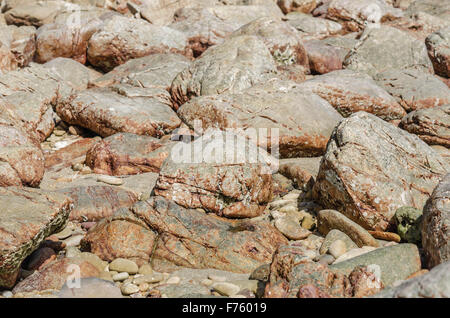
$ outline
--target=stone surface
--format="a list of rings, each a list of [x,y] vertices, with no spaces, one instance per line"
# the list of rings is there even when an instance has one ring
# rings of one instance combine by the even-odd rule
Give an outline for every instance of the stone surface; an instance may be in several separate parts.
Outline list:
[[[437,74],[449,78],[450,76],[450,25],[432,34],[427,37],[425,42],[427,47],[429,56],[433,64],[434,69]]]
[[[439,181],[449,168],[443,158],[417,137],[406,132],[370,114],[363,112],[359,112],[342,121],[335,129],[328,144],[313,191],[313,195],[323,207],[337,209],[365,228],[372,230],[385,230],[392,225],[392,218],[397,208],[406,205],[421,209]]]
[[[12,287],[14,283],[11,278],[15,275],[22,261],[36,249],[44,239],[54,232],[59,230],[65,224],[71,209],[72,202],[70,198],[64,195],[47,191],[25,188],[8,187],[10,188],[0,188],[0,199],[4,208],[1,210],[0,219],[0,229],[2,234],[0,236],[0,273],[1,275],[0,286],[8,287]]]
[[[403,118],[399,126],[409,132],[418,136],[429,145],[439,145],[450,148],[450,104],[439,106],[427,109],[422,109],[411,112]]]
[[[430,268],[449,261],[450,257],[450,246],[449,242],[450,229],[449,225],[450,221],[450,174],[447,174],[434,190],[429,200],[423,209],[422,232],[422,243],[428,267]]]
[[[337,34],[342,32],[342,27],[339,23],[326,19],[318,18],[310,16],[310,15],[298,12],[294,12],[287,14],[284,18],[287,22],[290,25],[296,29],[304,40],[320,39]]]
[[[344,242],[347,251],[358,247],[348,235],[341,231],[336,229],[331,229],[327,234],[319,250],[319,254],[324,254],[328,252],[328,250],[333,242],[339,240],[343,242]]]
[[[386,120],[400,119],[407,114],[404,109],[397,103],[395,99],[373,81],[371,77],[365,74],[348,70],[338,70],[324,75],[318,76],[301,84],[301,87],[306,89],[320,96],[326,100],[346,118],[350,115],[359,111],[366,111]]]
[[[110,282],[106,280],[90,277],[92,278],[84,278],[80,279],[80,288],[69,288],[66,282],[57,295],[60,298],[122,298],[122,295],[120,289]]]
[[[109,264],[109,269],[113,271],[122,272],[126,272],[130,274],[135,274],[137,273],[139,268],[137,264],[131,260],[120,258],[118,258],[114,260]]]
[[[334,71],[342,69],[343,60],[339,54],[339,50],[332,46],[317,40],[306,41],[304,45],[308,56],[310,69],[313,74],[325,74]]]
[[[290,12],[298,12],[309,13],[314,10],[319,2],[320,1],[312,0],[278,0],[277,3],[281,10],[286,14]]]
[[[281,158],[286,158],[303,156],[310,157],[323,154],[331,132],[342,118],[325,100],[313,94],[304,91],[300,85],[290,81],[282,81],[275,79],[256,85],[239,93],[204,96],[193,99],[179,108],[178,113],[181,119],[189,126],[195,129],[195,120],[201,120],[201,129],[216,128],[224,130],[231,128],[243,128],[241,134],[248,132],[249,136],[258,129],[263,129],[261,135],[257,140],[257,145],[269,148],[273,138],[268,129],[277,128],[279,137],[278,146]],[[251,128],[247,132],[246,127]],[[311,109],[316,109],[312,113]],[[257,130],[255,134],[260,134]]]

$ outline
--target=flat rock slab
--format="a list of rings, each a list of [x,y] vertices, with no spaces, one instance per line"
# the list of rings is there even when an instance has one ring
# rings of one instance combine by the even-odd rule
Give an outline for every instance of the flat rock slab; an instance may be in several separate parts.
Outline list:
[[[425,206],[423,211],[422,228],[422,243],[427,263],[430,268],[442,263],[448,262],[450,259],[450,230],[449,226],[450,220],[450,174],[447,174],[432,193],[431,197]]]
[[[178,111],[180,118],[189,126],[195,128],[195,121],[201,120],[203,129],[216,128],[224,130],[230,128],[241,128],[244,133],[250,128],[249,132],[255,130],[258,135],[261,128],[266,133],[266,137],[262,135],[258,138],[257,144],[263,147],[271,144],[271,135],[269,129],[278,129],[279,139],[278,143],[280,158],[303,157],[311,157],[323,154],[330,134],[342,118],[325,100],[314,94],[304,90],[301,85],[288,81],[271,80],[264,84],[259,84],[245,90],[240,93],[215,95],[198,97],[183,105]]]
[[[129,175],[148,172],[159,172],[164,160],[169,156],[173,143],[169,142],[165,143],[158,139],[148,136],[142,136],[129,133],[118,133],[104,139],[89,150],[86,156],[86,164],[92,168],[94,173],[112,175]]]
[[[13,284],[8,286],[3,280],[4,276],[14,275],[23,260],[35,250],[46,237],[59,230],[65,223],[72,208],[72,201],[68,196],[54,192],[25,188],[8,187],[10,188],[0,188],[0,202],[3,207],[0,212],[0,274],[2,274],[2,281],[0,281],[0,286],[7,287],[12,287]]]
[[[409,206],[422,209],[434,188],[449,169],[443,158],[425,143],[416,136],[394,126],[373,115],[363,112],[359,112],[342,121],[335,129],[328,144],[313,191],[314,196],[322,206],[339,211],[368,230],[384,230],[393,225],[393,217],[396,210],[402,206]]]
[[[415,134],[429,145],[439,145],[450,148],[450,104],[427,109],[422,109],[414,111],[410,113],[401,120],[400,127],[413,134]]]
[[[168,133],[180,125],[181,122],[171,108],[170,97],[165,89],[157,88],[138,88],[126,85],[117,84],[119,85],[103,88],[95,88],[86,90],[72,95],[60,101],[56,108],[56,112],[65,122],[83,127],[91,130],[104,137],[112,135],[119,132],[128,132],[143,135],[147,135],[158,137]]]
[[[346,118],[350,115],[359,111],[366,111],[386,120],[400,119],[407,113],[387,91],[379,86],[371,77],[366,74],[347,70],[338,70],[326,74],[318,76],[301,84],[302,87],[312,92],[317,94],[326,100]]]
[[[336,264],[331,265],[330,269],[335,272],[346,275],[350,274],[356,266],[368,266],[374,264],[379,266],[381,282],[386,286],[390,286],[397,281],[404,280],[411,275],[417,272],[421,269],[421,264],[419,252],[417,246],[413,244],[400,244],[392,246],[380,248],[375,250]]]

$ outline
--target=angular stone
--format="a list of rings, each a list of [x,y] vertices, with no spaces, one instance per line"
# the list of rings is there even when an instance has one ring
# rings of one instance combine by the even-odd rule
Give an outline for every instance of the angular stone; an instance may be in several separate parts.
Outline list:
[[[332,71],[341,70],[343,61],[339,54],[339,50],[333,46],[329,45],[317,40],[313,40],[307,41],[304,45],[308,55],[310,69],[313,74],[324,74],[332,72]]]
[[[6,5],[5,19],[8,24],[23,25],[39,27],[39,26],[53,22],[56,15],[62,11],[67,6],[67,2],[59,0],[41,1],[32,0],[30,1],[16,1],[16,3],[11,3]]]
[[[434,190],[423,211],[422,230],[422,244],[428,267],[431,268],[439,264],[447,262],[450,260],[450,225],[450,174],[447,174]]]
[[[290,12],[295,12],[310,13],[315,9],[318,4],[319,1],[313,0],[277,0],[277,3],[279,7],[280,7],[284,14],[288,14]]]
[[[337,240],[341,240],[345,244],[347,251],[358,247],[349,236],[339,230],[335,229],[333,229],[328,232],[319,250],[320,255],[321,254],[325,254],[328,250],[332,243],[336,241]]]
[[[50,168],[54,166],[59,166],[61,165],[67,167],[72,165],[74,159],[84,156],[100,139],[99,137],[95,138],[84,138],[73,143],[63,148],[59,149],[54,152],[45,154],[45,167]]]
[[[64,195],[46,191],[27,188],[22,188],[10,187],[8,188],[0,188],[0,202],[3,207],[0,214],[0,252],[0,273],[2,277],[0,285],[8,288],[13,286],[14,282],[7,278],[15,275],[22,261],[36,249],[44,239],[54,232],[59,230],[65,223],[72,207],[72,202],[70,198]]]
[[[313,189],[313,196],[322,206],[338,210],[357,223],[370,230],[386,230],[393,222],[392,218],[397,208],[404,206],[410,206],[421,209],[439,181],[449,168],[443,158],[416,136],[408,133],[370,114],[363,112],[359,112],[342,121],[335,129],[328,144],[326,152],[322,160],[318,177]]]
[[[277,229],[290,240],[300,240],[304,239],[311,234],[311,232],[301,227],[300,223],[296,220],[293,218],[287,216],[276,219],[274,224]]]
[[[412,2],[406,10],[406,14],[410,15],[414,13],[421,12],[421,11],[433,15],[440,17],[444,19],[450,17],[449,11],[450,9],[450,5],[447,1],[433,0],[417,0]]]
[[[171,94],[176,108],[196,96],[218,94],[228,92],[232,93],[238,92],[259,82],[262,82],[273,75],[276,70],[275,62],[264,42],[255,36],[237,36],[229,39],[223,43],[209,49],[199,58],[195,60],[191,66],[187,68],[177,75],[172,84],[171,89]]]
[[[301,84],[300,87],[304,88],[320,96],[326,100],[346,118],[350,115],[359,111],[366,111],[386,120],[401,119],[406,113],[404,109],[398,104],[394,98],[390,95],[366,74],[347,70],[338,70],[324,75],[318,76]]]
[[[296,183],[298,188],[301,189],[314,181],[318,173],[320,165],[321,157],[313,157],[309,158],[303,158],[281,159],[279,162],[279,172],[284,176],[292,180]]]
[[[446,27],[432,34],[427,37],[425,43],[427,47],[429,56],[433,64],[434,69],[436,74],[449,78],[450,76],[450,26]]]
[[[340,33],[342,31],[342,27],[339,23],[326,19],[319,18],[313,17],[307,14],[296,12],[287,14],[284,18],[288,24],[295,28],[300,33],[301,37],[305,40],[320,39]]]

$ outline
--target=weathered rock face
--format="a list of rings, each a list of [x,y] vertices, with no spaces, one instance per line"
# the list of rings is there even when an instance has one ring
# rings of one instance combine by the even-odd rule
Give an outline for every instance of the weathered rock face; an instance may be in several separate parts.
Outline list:
[[[371,297],[378,298],[450,298],[450,262],[446,262],[435,267],[428,273],[421,276],[409,279],[396,287],[386,289]]]
[[[93,34],[89,39],[87,57],[91,64],[105,71],[110,71],[116,66],[120,65],[131,59],[157,53],[173,52],[174,53],[184,53],[187,42],[186,36],[182,33],[171,28],[153,25],[145,21],[118,16],[114,16],[103,24],[100,30]]]
[[[432,65],[427,52],[425,44],[412,36],[395,28],[382,25],[380,28],[367,28],[361,36],[360,41],[347,57],[344,63],[345,67],[353,70],[366,73],[372,76],[380,72],[393,69],[405,69],[413,67],[432,74]]]
[[[342,69],[342,65],[343,61],[339,54],[339,50],[334,47],[317,40],[307,41],[304,45],[308,56],[311,73],[316,74],[323,74]]]
[[[55,166],[58,168],[61,166],[68,167],[72,165],[75,158],[76,159],[85,156],[88,151],[100,140],[100,136],[95,138],[85,138],[74,142],[67,146],[49,154],[45,154],[45,168],[50,169]]]
[[[269,49],[275,60],[278,64],[283,65],[298,64],[304,67],[306,72],[309,72],[309,65],[308,58],[299,33],[295,29],[285,22],[272,18],[264,17],[255,20],[243,26],[231,34],[231,37],[246,35],[250,36],[253,35],[259,37]]]
[[[433,192],[423,211],[422,230],[422,243],[428,267],[430,268],[449,261],[450,259],[450,239],[449,241],[450,230],[449,226],[450,220],[450,174],[447,174],[443,180],[439,184]]]
[[[13,293],[39,291],[51,289],[60,290],[66,282],[69,281],[74,282],[75,277],[80,278],[94,277],[99,275],[99,270],[92,264],[82,259],[76,258],[62,258],[64,259],[57,260],[49,264],[39,271],[37,271],[20,282],[13,288]]]
[[[162,259],[181,266],[195,268],[212,268],[241,273],[250,273],[259,266],[270,262],[278,245],[288,243],[282,234],[266,221],[247,220],[243,221],[233,221],[206,214],[197,210],[185,209],[168,200],[161,197],[152,197],[146,202],[138,202],[132,209],[135,215],[146,222],[150,227],[159,234],[157,247],[153,255],[152,260]]]
[[[208,6],[204,8],[184,8],[177,10],[174,16],[176,21],[168,26],[183,33],[188,37],[189,48],[192,50],[194,57],[200,56],[208,47],[222,43],[224,38],[242,26],[254,20],[262,17],[279,18],[283,16],[279,8],[275,6],[263,5],[250,5],[246,6],[236,5],[228,5],[224,6]]]
[[[396,209],[402,206],[409,206],[421,209],[440,179],[448,171],[448,166],[440,156],[416,136],[408,133],[370,114],[363,112],[359,112],[342,121],[335,129],[328,144],[313,191],[314,198],[320,202],[322,206],[338,210],[367,229],[384,230],[388,228]]]
[[[94,173],[113,175],[125,175],[142,173],[147,172],[159,172],[164,161],[170,154],[172,143],[163,143],[158,139],[148,136],[143,136],[127,133],[119,133],[104,139],[89,150],[86,156],[86,164],[92,168]]]
[[[304,40],[321,39],[325,37],[337,34],[342,31],[342,27],[340,24],[330,20],[320,18],[316,18],[306,14],[297,12],[293,12],[288,14],[283,18],[288,24],[296,29]]]
[[[147,135],[158,137],[168,133],[180,125],[180,121],[171,108],[170,97],[168,93],[164,89],[158,88],[140,88],[119,84],[110,87],[89,89],[72,95],[60,101],[56,108],[56,112],[65,122],[87,128],[103,136],[109,136],[119,132],[128,132],[143,135]]]
[[[449,12],[450,8],[450,4],[446,1],[434,0],[416,0],[410,4],[406,11],[408,15],[419,12],[425,12],[429,14],[437,16],[444,19],[450,17],[450,13]]]
[[[374,78],[378,84],[394,97],[399,104],[408,112],[425,108],[430,108],[450,103],[450,89],[436,76],[422,72],[418,70],[410,69],[412,70],[391,70],[377,74]]]
[[[172,83],[171,92],[174,103],[179,106],[195,96],[218,94],[228,92],[237,92],[249,87],[259,82],[263,82],[276,71],[276,64],[268,49],[262,40],[255,36],[240,36],[229,39],[223,43],[209,49],[189,67],[179,73]]]
[[[281,10],[286,14],[290,12],[296,12],[309,13],[313,11],[316,7],[320,1],[312,0],[278,0],[277,3]]]
[[[332,0],[328,7],[327,18],[342,22],[345,28],[351,31],[357,31],[363,29],[367,23],[375,23],[393,19],[403,16],[402,11],[394,8],[386,4],[386,2],[382,0]]]
[[[441,145],[450,148],[450,104],[428,109],[417,110],[410,113],[401,120],[400,127],[411,133],[418,135],[422,140],[431,145]]]
[[[86,278],[80,278],[80,288],[70,286],[66,283],[57,294],[58,298],[121,298],[123,297],[119,288],[112,282],[97,278],[93,277]]]
[[[217,128],[224,130],[228,128],[241,128],[244,134],[249,126],[250,130],[264,129],[266,136],[260,135],[257,142],[259,146],[270,148],[272,137],[267,130],[273,128],[278,129],[279,139],[278,143],[280,156],[284,158],[301,156],[310,157],[323,154],[331,132],[342,118],[327,102],[318,96],[304,91],[298,84],[288,81],[282,81],[274,79],[263,84],[259,84],[235,94],[224,94],[198,97],[183,105],[178,111],[180,118],[190,127],[195,128],[195,120],[202,120],[202,129]]]
[[[212,133],[207,133],[190,144],[180,143],[172,149],[171,153],[163,164],[154,190],[156,194],[171,200],[186,208],[199,208],[227,217],[255,217],[262,213],[272,194],[272,177],[269,166],[271,159],[266,152],[243,137],[231,133],[225,134],[220,131],[216,131]]]
[[[1,54],[2,58],[1,57],[2,62],[0,68],[5,71],[27,66],[32,61],[36,48],[35,37],[36,29],[31,26],[22,26],[18,27],[14,25],[0,26],[0,33],[2,36]]]
[[[350,115],[359,111],[366,111],[386,120],[401,119],[406,113],[404,109],[382,88],[377,85],[368,75],[348,70],[340,70],[316,77],[301,84],[300,86],[320,96],[326,100],[346,118]]]
[[[115,68],[111,71],[95,80],[92,84],[93,86],[102,87],[120,83],[125,83],[134,86],[147,88],[157,86],[165,89],[169,89],[174,78],[182,71],[189,66],[191,62],[184,56],[177,54],[154,54],[140,58],[133,59]]]
[[[425,41],[429,56],[433,64],[434,69],[437,74],[445,77],[450,79],[450,26],[440,30],[428,36]]]
[[[1,275],[0,286],[8,288],[14,285],[17,272],[22,261],[36,249],[44,239],[64,225],[70,213],[72,201],[68,196],[47,191],[24,188],[9,187],[11,188],[0,188],[0,201],[3,207],[0,212],[0,273]]]
[[[70,6],[67,2],[59,0],[41,1],[32,0],[30,1],[14,1],[6,4],[5,13],[5,19],[8,24],[23,25],[39,27],[44,24],[52,23],[55,19],[56,15],[69,6]]]

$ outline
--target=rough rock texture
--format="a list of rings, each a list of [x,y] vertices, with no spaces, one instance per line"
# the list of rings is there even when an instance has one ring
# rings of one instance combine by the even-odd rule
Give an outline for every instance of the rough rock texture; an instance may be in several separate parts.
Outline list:
[[[428,36],[425,41],[429,56],[433,64],[434,69],[437,74],[442,76],[448,78],[450,77],[450,26],[440,30]]]
[[[313,11],[316,7],[318,5],[319,1],[313,0],[277,0],[278,5],[285,14],[286,14],[290,12],[296,12],[309,13]]]
[[[57,14],[61,12],[69,4],[64,1],[59,0],[39,1],[32,0],[30,1],[19,1],[16,3],[11,3],[12,7],[6,5],[5,11],[5,19],[8,24],[23,25],[39,27],[39,26],[53,22]]]
[[[342,33],[342,26],[338,23],[327,19],[317,18],[311,16],[303,13],[296,12],[288,14],[283,18],[288,24],[296,29],[304,40],[320,39],[337,34]]]
[[[118,133],[104,139],[91,148],[86,156],[86,164],[92,168],[94,173],[113,175],[126,175],[150,172],[159,172],[164,160],[169,156],[172,143],[163,143],[158,139],[148,136],[143,136],[127,133]]]
[[[422,140],[431,145],[441,145],[450,148],[450,104],[427,109],[416,110],[410,113],[401,120],[400,127],[411,133],[418,135]]]
[[[156,194],[171,200],[186,208],[199,208],[227,217],[254,217],[260,215],[271,198],[272,192],[272,177],[269,165],[271,159],[266,152],[244,138],[231,133],[227,134],[217,131],[212,133],[207,133],[190,144],[179,143],[177,147],[173,148],[172,152],[163,164],[154,190]]]
[[[431,197],[425,206],[423,211],[422,230],[422,243],[428,267],[431,268],[439,264],[447,262],[450,260],[450,242],[449,238],[450,232],[450,174],[447,174],[443,180],[439,184],[433,192]]]
[[[183,70],[191,64],[190,60],[183,56],[178,54],[172,54],[154,54],[147,56],[130,60],[95,80],[92,84],[94,86],[101,87],[119,83],[124,83],[139,87],[143,87],[147,88],[157,86],[165,89],[169,89],[174,78]]]
[[[324,207],[336,209],[367,229],[376,230],[387,230],[396,209],[402,206],[410,206],[421,209],[437,184],[449,168],[440,155],[433,150],[416,136],[408,133],[370,114],[363,112],[359,112],[342,121],[335,129],[328,144],[313,191],[314,196]]]
[[[401,10],[392,7],[386,4],[385,0],[334,0],[329,4],[326,17],[330,19],[342,22],[345,28],[351,31],[357,31],[363,29],[367,23],[375,23],[397,18],[403,15]]]
[[[44,239],[64,225],[68,217],[72,207],[72,202],[70,198],[62,194],[46,191],[27,188],[22,188],[10,187],[8,188],[0,188],[0,202],[3,207],[0,212],[0,273],[1,275],[0,286],[8,288],[14,286],[14,280],[11,280],[11,276],[15,276],[18,269],[22,261],[36,249]]]
[[[254,35],[261,39],[268,48],[278,64],[283,65],[297,64],[303,66],[308,73],[309,71],[309,65],[308,58],[299,33],[295,29],[285,22],[272,18],[264,17],[255,20],[243,26],[231,34],[230,37],[241,36],[245,35],[250,36]]]
[[[345,117],[350,115],[359,111],[365,111],[386,120],[401,119],[406,113],[404,109],[397,103],[395,99],[391,96],[382,88],[377,85],[368,74],[355,72],[350,70],[340,70],[316,77],[301,84],[302,87],[320,96],[326,100]]]
[[[22,26],[18,27],[13,25],[1,27],[0,32],[3,36],[2,41],[1,52],[5,51],[7,57],[12,58],[8,63],[11,67],[4,68],[2,67],[3,70],[8,70],[15,69],[15,67],[26,67],[33,59],[36,48],[35,37],[36,29],[31,26]],[[9,46],[9,55],[7,52]]]
[[[114,16],[103,24],[100,30],[93,34],[89,39],[87,57],[90,63],[106,71],[110,71],[116,66],[120,65],[131,59],[145,56],[150,54],[170,52],[177,53],[184,53],[187,43],[187,39],[185,35],[179,31],[166,27],[153,25],[143,20],[132,19],[120,16]]]
[[[51,153],[45,153],[45,168],[50,168],[56,166],[59,168],[60,166],[67,167],[73,165],[73,160],[80,157],[85,156],[88,151],[100,140],[100,136],[95,138],[86,138],[76,141],[65,147],[57,150]]]
[[[447,262],[434,267],[430,272],[418,277],[410,279],[395,287],[386,289],[371,297],[378,298],[450,298],[450,262]]]
[[[110,87],[89,89],[72,95],[60,101],[56,108],[56,112],[65,122],[87,128],[99,134],[104,137],[112,135],[119,132],[128,132],[143,135],[147,135],[158,137],[168,133],[180,125],[180,121],[171,108],[170,97],[165,89],[157,88],[140,88],[122,84],[118,84]]]
[[[361,36],[360,41],[347,57],[344,63],[345,67],[353,70],[366,73],[372,76],[380,72],[393,69],[405,69],[415,67],[425,72],[432,73],[432,64],[428,56],[427,49],[424,43],[406,33],[392,27],[382,25],[380,28],[367,28]]]
[[[377,83],[396,99],[397,102],[408,112],[425,108],[430,108],[450,103],[450,90],[438,77],[416,70],[390,70],[377,74],[374,79]]]
[[[272,138],[268,129],[278,129],[279,139],[278,144],[281,158],[297,157],[301,156],[310,157],[323,154],[330,134],[342,118],[327,102],[318,96],[304,91],[301,86],[293,82],[273,79],[263,84],[256,85],[239,93],[197,97],[186,103],[178,110],[178,115],[188,126],[195,129],[195,121],[202,120],[202,129],[217,128],[224,130],[228,128],[242,128],[242,133],[262,129],[266,135],[260,135],[257,142],[259,146],[266,146],[269,151]]]
[[[339,54],[339,50],[333,46],[329,45],[317,40],[307,41],[304,45],[308,56],[311,73],[316,74],[323,74],[342,69],[342,65],[343,61]]]
[[[122,294],[119,288],[112,282],[97,278],[93,277],[89,277],[80,279],[80,288],[73,288],[69,287],[66,283],[57,294],[58,298],[123,298]]]
[[[422,11],[435,16],[445,19],[450,17],[450,5],[448,1],[434,0],[416,0],[410,4],[406,11],[408,15]]]
[[[276,67],[275,62],[264,42],[255,36],[240,36],[229,39],[220,45],[215,46],[208,50],[199,58],[194,61],[191,66],[182,71],[174,80],[171,87],[171,93],[174,103],[179,106],[195,96],[219,94],[226,92],[237,92],[263,81],[270,75],[276,71]]]

